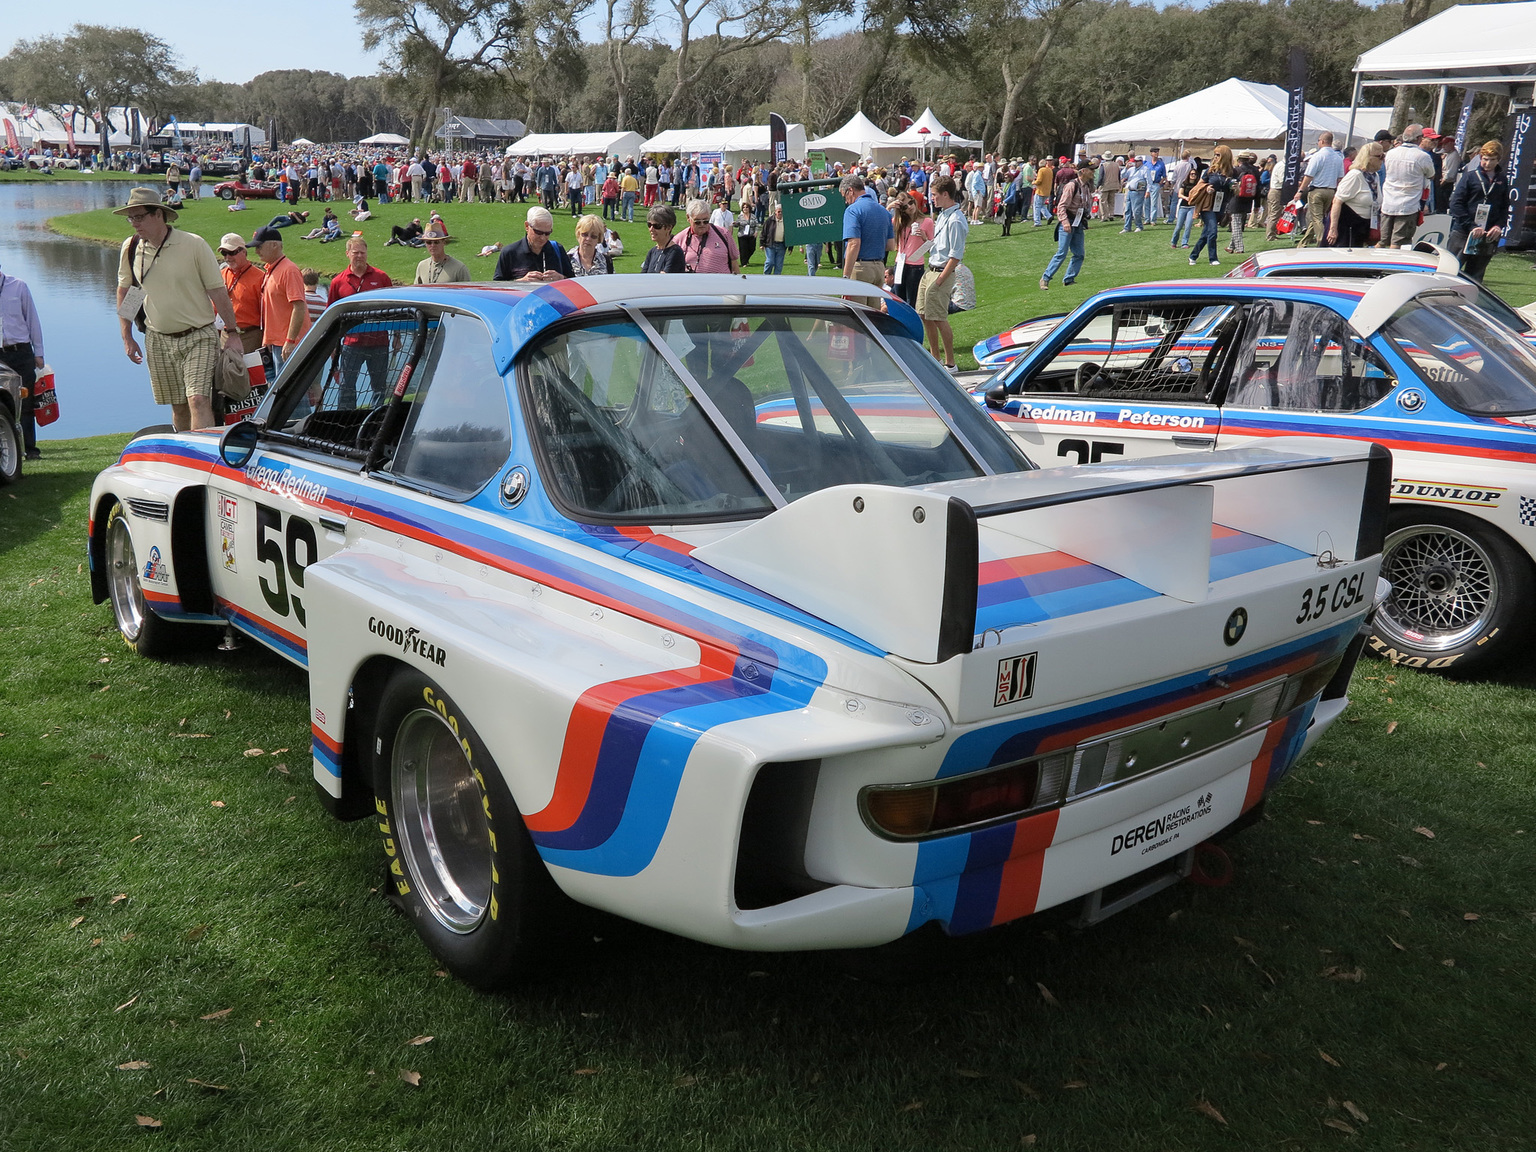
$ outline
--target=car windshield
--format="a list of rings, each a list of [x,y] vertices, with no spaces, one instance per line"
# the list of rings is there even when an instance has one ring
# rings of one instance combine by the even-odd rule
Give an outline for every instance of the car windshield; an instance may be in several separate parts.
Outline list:
[[[577,517],[663,521],[751,517],[823,488],[855,482],[910,486],[1028,468],[1028,462],[940,368],[935,376],[912,369],[920,388],[902,366],[927,355],[892,357],[885,345],[914,344],[907,335],[886,328],[884,344],[851,312],[768,311],[656,314],[645,324],[626,319],[560,331],[540,342],[527,357],[523,378],[530,425],[538,439],[545,477],[558,501]]]
[[[1536,413],[1536,354],[1522,338],[1478,308],[1457,297],[1437,296],[1411,301],[1382,328],[1383,334],[1419,375],[1446,403],[1469,414],[1508,415]]]

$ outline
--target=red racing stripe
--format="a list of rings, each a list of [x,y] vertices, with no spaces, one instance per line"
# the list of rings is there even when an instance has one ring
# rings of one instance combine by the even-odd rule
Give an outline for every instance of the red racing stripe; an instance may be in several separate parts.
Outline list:
[[[1036,910],[1043,871],[1044,853],[1053,841],[1060,815],[1060,808],[1022,819],[1015,826],[1015,835],[1009,858],[1003,865],[997,901],[992,920],[994,926],[1032,913]]]

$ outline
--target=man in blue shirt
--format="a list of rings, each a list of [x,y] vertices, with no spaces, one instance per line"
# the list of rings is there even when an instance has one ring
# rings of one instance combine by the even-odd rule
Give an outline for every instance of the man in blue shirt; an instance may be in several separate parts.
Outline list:
[[[886,251],[894,247],[894,234],[891,217],[859,175],[851,174],[842,178],[838,187],[847,206],[843,218],[842,237],[845,243],[843,276],[879,286],[884,284],[884,263]]]
[[[1149,174],[1146,195],[1150,212],[1147,223],[1157,223],[1167,219],[1168,214],[1165,210],[1163,196],[1165,184],[1168,178],[1166,165],[1160,154],[1159,148],[1154,147],[1150,149],[1148,162]]]

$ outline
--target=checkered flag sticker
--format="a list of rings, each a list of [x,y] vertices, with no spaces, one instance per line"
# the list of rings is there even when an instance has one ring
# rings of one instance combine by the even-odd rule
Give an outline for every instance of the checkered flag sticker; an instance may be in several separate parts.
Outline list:
[[[1519,518],[1522,525],[1529,527],[1536,527],[1536,499],[1529,497],[1521,496],[1519,506]]]

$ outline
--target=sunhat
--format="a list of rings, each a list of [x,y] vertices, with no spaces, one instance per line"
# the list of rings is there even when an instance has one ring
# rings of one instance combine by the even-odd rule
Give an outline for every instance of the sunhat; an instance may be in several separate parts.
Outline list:
[[[163,202],[161,193],[155,189],[144,187],[136,187],[131,190],[129,199],[127,204],[115,210],[113,214],[126,216],[131,210],[138,208],[160,208],[168,221],[173,221],[180,215],[177,211]]]

